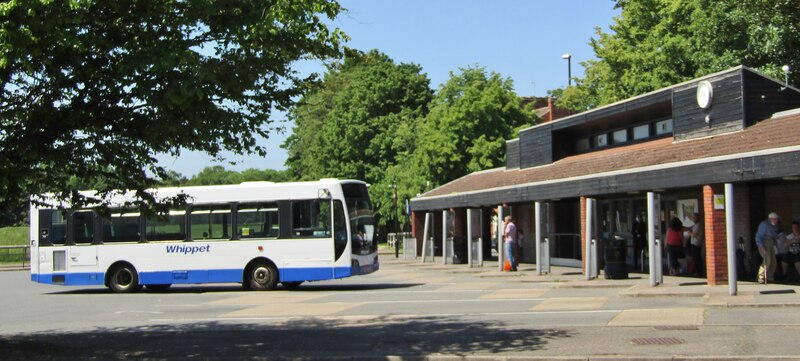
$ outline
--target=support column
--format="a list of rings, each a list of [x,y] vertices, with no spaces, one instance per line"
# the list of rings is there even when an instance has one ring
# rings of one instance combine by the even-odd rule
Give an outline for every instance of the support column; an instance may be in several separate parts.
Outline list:
[[[594,274],[596,259],[596,255],[592,246],[594,234],[594,210],[595,200],[590,198],[585,199],[586,209],[585,234],[586,236],[584,244],[585,251],[585,266],[584,268],[586,280],[590,280],[596,275]]]
[[[498,205],[498,210],[497,239],[499,271],[503,271],[504,261],[505,261],[504,254],[505,247],[504,246],[504,236],[503,238],[504,230],[504,210],[502,205]]]
[[[724,187],[725,189],[725,201],[726,223],[727,255],[728,278],[729,288],[729,294],[733,296],[737,294],[736,252],[736,240],[734,220],[735,211],[734,204],[734,192],[733,185],[727,182]]]
[[[656,226],[659,219],[657,212],[658,207],[655,193],[651,192],[647,192],[647,233],[648,249],[649,271],[649,283],[652,288],[658,285],[660,281],[658,275],[658,267],[661,267],[661,260],[656,249],[657,246],[655,241],[658,236],[656,233],[657,228]]]
[[[466,212],[466,217],[467,229],[466,233],[467,255],[467,263],[471,269],[473,266],[472,239],[473,235],[472,228],[472,209],[467,207]]]
[[[581,255],[582,269],[585,273],[587,271],[586,264],[587,256],[586,241],[585,243],[586,235],[586,203],[587,197],[580,197],[580,202],[579,209],[580,215],[580,233]]]
[[[534,227],[535,231],[534,232],[535,258],[537,273],[538,275],[542,275],[542,270],[543,260],[541,248],[541,204],[540,202],[535,202],[534,205]]]
[[[442,254],[443,264],[447,264],[447,210],[443,210],[442,213]]]
[[[704,205],[704,218],[706,250],[706,272],[708,285],[719,285],[727,283],[728,279],[727,239],[726,234],[725,210],[714,210],[713,194],[723,194],[723,187],[718,184],[713,185],[706,185],[703,187]]]

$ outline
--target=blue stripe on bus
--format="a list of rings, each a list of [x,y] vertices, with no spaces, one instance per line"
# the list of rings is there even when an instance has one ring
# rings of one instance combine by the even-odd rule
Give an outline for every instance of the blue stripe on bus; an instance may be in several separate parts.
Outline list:
[[[219,270],[202,270],[139,272],[139,284],[185,284],[208,283],[235,283],[242,282],[243,269],[221,269]],[[348,277],[353,275],[370,273],[376,271],[368,267],[354,270],[350,267],[320,268],[285,268],[280,271],[280,282],[305,281],[314,281]],[[105,274],[101,272],[95,273],[64,273],[42,274],[31,274],[31,281],[46,284],[73,285],[104,285]]]

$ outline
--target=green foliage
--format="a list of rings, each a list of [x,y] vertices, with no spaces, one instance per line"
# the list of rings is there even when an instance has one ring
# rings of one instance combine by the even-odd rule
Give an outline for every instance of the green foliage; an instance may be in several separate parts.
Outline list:
[[[29,233],[29,226],[15,226],[13,227],[6,227],[0,228],[0,246],[17,245],[28,245]]]
[[[425,115],[433,93],[429,86],[429,81],[418,65],[401,63],[397,64],[386,55],[375,50],[364,53],[356,50],[348,50],[342,63],[329,67],[322,83],[303,98],[291,115],[295,125],[293,133],[284,145],[289,154],[287,165],[292,178],[304,180],[314,180],[328,177],[357,179],[376,184],[384,180],[386,169],[396,164],[401,154],[408,152],[416,135],[414,130],[417,119]],[[369,190],[377,209],[387,209],[392,203],[391,193],[377,185],[373,185]]]
[[[236,184],[244,182],[262,181],[281,182],[285,182],[292,181],[287,171],[268,169],[258,169],[252,168],[239,172],[231,170],[227,170],[222,166],[210,166],[203,169],[190,179],[187,179],[179,174],[175,173],[179,178],[183,179],[182,183],[176,184],[169,182],[163,184],[168,186],[181,185],[194,186],[203,185],[213,185]]]
[[[502,166],[505,160],[505,141],[515,136],[519,128],[535,124],[535,114],[529,109],[521,109],[519,97],[514,93],[512,81],[494,72],[489,73],[482,67],[461,68],[459,73],[451,73],[450,79],[441,86],[430,106],[430,114],[398,131],[398,138],[412,141],[403,145],[398,164],[388,167],[382,181],[372,188],[383,194],[390,194],[390,184],[397,184],[400,201],[408,199],[472,172]],[[389,205],[381,204],[381,212],[389,212]]]
[[[641,94],[687,80],[739,65],[749,66],[783,80],[782,65],[790,65],[790,83],[800,84],[800,65],[800,8],[795,0],[731,0],[725,1],[703,0],[649,0],[643,1],[617,0],[617,6],[623,11],[611,27],[611,34],[597,29],[597,37],[590,42],[598,59],[582,63],[586,70],[584,78],[576,79],[575,86],[566,89],[557,105],[576,110],[585,110]]]
[[[510,138],[518,127],[534,124],[534,113],[521,109],[519,98],[513,90],[513,84],[510,78],[503,79],[497,72],[487,73],[483,67],[462,68],[459,74],[451,73],[450,79],[439,89],[432,104],[430,113],[419,126],[416,153],[417,159],[429,180],[436,185],[444,184],[471,172],[501,166],[505,160],[505,141]]]
[[[155,201],[146,190],[157,185],[159,179],[181,182],[156,163],[155,153],[179,154],[183,150],[200,150],[215,158],[224,151],[265,154],[265,149],[256,143],[257,137],[267,137],[272,129],[268,119],[273,110],[288,110],[314,77],[300,77],[290,66],[299,59],[340,57],[340,42],[346,38],[338,29],[328,29],[325,18],[335,18],[342,9],[334,0],[286,0],[235,2],[195,1],[55,1],[13,1],[0,4],[0,170],[0,204],[15,204],[31,195],[53,192],[60,199],[69,199],[74,207],[105,201],[117,190],[132,190],[140,199],[138,205],[148,205]],[[85,199],[76,190],[90,184],[100,192],[96,199]]]

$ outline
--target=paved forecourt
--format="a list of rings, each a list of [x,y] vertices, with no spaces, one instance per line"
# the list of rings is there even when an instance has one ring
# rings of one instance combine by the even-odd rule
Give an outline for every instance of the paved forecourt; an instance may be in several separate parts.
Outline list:
[[[305,284],[293,291],[244,292],[236,285],[182,286],[163,292],[144,292],[136,294],[113,294],[101,288],[71,288],[32,284],[25,272],[0,272],[0,283],[5,291],[0,298],[7,307],[0,317],[0,347],[13,349],[19,357],[31,356],[22,345],[69,349],[81,356],[112,357],[135,354],[156,358],[183,355],[178,350],[185,348],[205,357],[245,356],[262,355],[255,349],[241,345],[267,345],[271,356],[325,358],[335,356],[428,356],[433,355],[576,356],[665,356],[800,355],[793,343],[774,342],[800,329],[800,308],[792,307],[793,287],[780,286],[766,302],[760,293],[745,295],[743,302],[721,295],[713,289],[675,278],[673,287],[663,287],[657,292],[643,285],[647,277],[616,281],[604,280],[584,281],[576,269],[556,268],[552,275],[536,276],[533,266],[523,265],[517,273],[499,272],[494,265],[481,268],[403,261],[382,255],[382,269],[373,275]],[[754,307],[748,300],[769,306],[780,303],[782,307]],[[167,342],[178,338],[182,343]]]

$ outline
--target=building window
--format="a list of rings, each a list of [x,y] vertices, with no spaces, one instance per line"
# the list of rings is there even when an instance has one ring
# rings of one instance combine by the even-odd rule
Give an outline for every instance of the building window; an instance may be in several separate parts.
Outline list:
[[[608,134],[599,134],[601,135],[596,135],[594,138],[594,146],[597,147],[604,147],[608,145]]]
[[[576,143],[576,151],[580,152],[589,150],[590,145],[589,140],[588,138],[582,138],[584,139],[579,139]]]
[[[672,119],[668,119],[662,121],[656,122],[656,134],[658,135],[662,135],[672,133],[673,129],[673,124]]]
[[[613,140],[614,144],[624,143],[628,141],[628,136],[627,129],[621,129],[623,130],[614,131],[613,134]]]
[[[650,124],[646,124],[644,125],[637,126],[633,128],[633,139],[636,140],[646,139],[646,138],[650,137]]]

